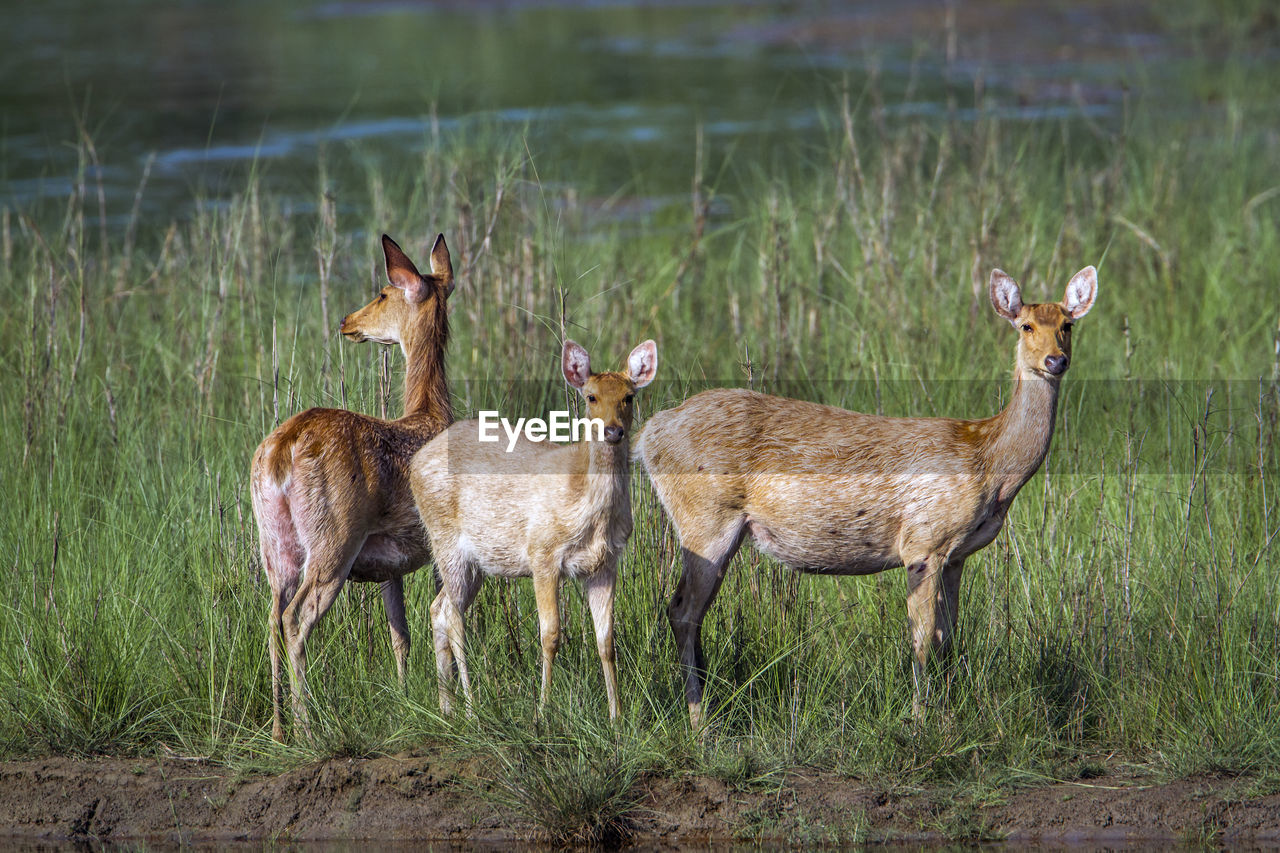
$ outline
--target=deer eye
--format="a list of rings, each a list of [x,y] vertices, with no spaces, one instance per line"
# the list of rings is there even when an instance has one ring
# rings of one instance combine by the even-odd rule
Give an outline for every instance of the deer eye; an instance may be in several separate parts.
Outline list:
[[[388,296],[384,293],[380,293],[379,296],[379,301],[384,301],[387,297]]]
[[[590,393],[587,397],[588,402],[593,404],[597,402],[597,399],[595,395],[590,395]]]
[[[1023,324],[1021,328],[1023,332],[1029,333],[1033,331],[1033,328],[1031,324]]]

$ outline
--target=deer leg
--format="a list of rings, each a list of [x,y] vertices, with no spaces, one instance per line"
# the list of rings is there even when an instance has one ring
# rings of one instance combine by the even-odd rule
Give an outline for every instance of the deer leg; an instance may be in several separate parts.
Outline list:
[[[533,577],[535,596],[538,614],[542,655],[542,679],[539,706],[539,713],[544,709],[549,696],[551,680],[551,668],[561,640],[560,633],[560,618],[558,598],[559,574],[553,567],[540,566],[534,570]]]
[[[272,738],[279,742],[285,742],[283,712],[285,675],[284,670],[286,653],[282,628],[282,614],[296,594],[301,569],[287,552],[278,549],[268,544],[266,536],[262,536],[263,542],[261,553],[264,567],[271,589],[271,600],[267,637],[271,668],[273,710],[272,723]]]
[[[289,602],[293,590],[273,589],[269,619],[268,642],[272,674],[273,719],[272,730],[272,738],[282,744],[285,740],[282,709],[284,698],[284,661],[285,653],[282,629],[282,614]]]
[[[616,580],[616,567],[611,564],[585,580],[584,585],[594,625],[598,652],[601,662],[606,688],[610,719],[615,722],[621,713],[618,697],[613,628],[614,624],[613,611]]]
[[[430,605],[430,612],[437,671],[439,707],[443,716],[452,715],[453,700],[454,696],[451,687],[454,663],[449,634],[450,619],[445,609],[452,609],[446,590],[442,588]]]
[[[956,630],[959,610],[959,592],[964,563],[963,559],[948,561],[944,569],[939,596],[939,615],[937,620],[936,639],[939,652],[950,650]]]
[[[907,563],[909,590],[907,601],[908,619],[914,655],[913,662],[914,689],[913,714],[918,718],[922,716],[928,699],[928,663],[932,649],[938,642],[945,619],[943,601],[945,584],[943,580],[945,557],[935,554]]]
[[[683,567],[681,578],[668,607],[668,616],[686,679],[686,692],[691,726],[696,730],[703,725],[702,700],[706,668],[700,638],[703,619],[721,584],[728,564],[740,545],[745,528],[740,519],[731,529],[708,537],[683,536],[681,547]]]
[[[398,679],[401,690],[405,689],[408,659],[411,644],[405,611],[403,583],[402,576],[381,583],[380,588],[390,630],[392,646],[396,661]]]
[[[346,581],[351,566],[363,543],[360,539],[333,557],[324,561],[312,559],[318,554],[314,550],[308,555],[304,578],[295,596],[282,613],[282,634],[291,665],[293,702],[295,721],[310,738],[311,734],[306,707],[309,696],[306,680],[307,662],[305,644],[316,624],[331,607]],[[327,572],[316,568],[317,563],[335,568]]]
[[[437,563],[442,583],[440,591],[430,606],[434,644],[436,655],[439,699],[441,711],[446,716],[452,713],[454,695],[451,686],[455,661],[463,690],[467,713],[472,713],[472,694],[464,648],[465,626],[464,615],[479,589],[483,577],[467,562],[454,565],[441,560]]]

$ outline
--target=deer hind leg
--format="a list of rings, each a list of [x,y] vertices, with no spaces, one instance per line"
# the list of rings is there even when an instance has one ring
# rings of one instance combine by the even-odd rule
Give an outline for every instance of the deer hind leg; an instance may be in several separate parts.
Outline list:
[[[437,560],[442,583],[441,588],[430,607],[437,668],[439,702],[442,714],[447,716],[452,713],[454,696],[451,684],[456,663],[463,690],[468,713],[472,712],[472,694],[464,647],[465,626],[464,615],[480,588],[482,577],[473,565],[464,559],[449,562]]]
[[[285,739],[282,708],[284,700],[284,663],[285,653],[282,629],[282,615],[293,596],[295,588],[281,589],[273,588],[271,606],[269,617],[268,642],[272,675],[272,694],[273,702],[272,737],[278,742],[283,743]]]
[[[296,593],[299,574],[296,570],[292,573],[280,573],[278,561],[268,557],[264,550],[263,558],[272,590],[268,631],[268,640],[271,668],[273,706],[272,729],[272,738],[283,743],[285,739],[283,718],[284,686],[284,664],[286,655],[282,630],[282,615]]]
[[[601,661],[606,688],[610,720],[616,721],[620,714],[620,705],[618,696],[613,627],[614,623],[613,612],[616,581],[616,567],[610,564],[585,580],[584,585],[596,635],[598,653]]]
[[[307,661],[305,645],[317,622],[332,606],[343,586],[363,540],[357,539],[344,545],[320,544],[310,550],[303,573],[304,577],[296,595],[282,613],[282,636],[289,656],[292,678],[292,696],[295,722],[301,727],[307,737],[311,736],[306,706],[309,695],[306,678]]]
[[[944,648],[949,642],[954,629],[957,613],[959,582],[963,560],[950,564],[944,554],[932,554],[907,564],[909,591],[907,599],[908,618],[913,650],[914,701],[913,713],[918,719],[923,714],[929,698],[929,661],[934,648]]]
[[[381,583],[380,589],[389,625],[392,646],[396,661],[398,680],[401,690],[405,688],[408,660],[411,644],[405,611],[403,581],[401,576]]]
[[[668,606],[668,616],[686,680],[686,694],[691,725],[696,730],[703,725],[702,699],[706,669],[700,638],[703,619],[722,583],[727,566],[741,544],[745,529],[743,519],[737,519],[731,526],[705,532],[682,530],[681,549],[683,567],[680,581]]]
[[[430,604],[430,613],[436,661],[439,706],[443,716],[452,715],[453,693],[451,686],[454,664],[449,635],[450,619],[445,608],[452,609],[453,605],[449,602],[447,592],[442,588]]]
[[[254,513],[258,523],[261,560],[271,589],[271,598],[267,638],[271,668],[273,712],[272,717],[272,737],[282,743],[285,738],[283,714],[286,651],[282,629],[282,615],[296,594],[302,576],[303,550],[298,538],[287,497],[275,484],[263,485],[255,473],[251,494]]]

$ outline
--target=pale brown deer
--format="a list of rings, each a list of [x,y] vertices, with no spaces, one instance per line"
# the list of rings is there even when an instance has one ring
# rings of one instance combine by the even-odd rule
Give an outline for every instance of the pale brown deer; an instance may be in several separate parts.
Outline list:
[[[907,608],[914,654],[915,714],[920,715],[927,689],[925,668],[933,647],[946,648],[955,630],[961,574],[965,558],[989,544],[1001,529],[1013,498],[1042,465],[1053,433],[1059,385],[1070,361],[1072,322],[1090,311],[1097,289],[1096,270],[1090,265],[1071,278],[1061,303],[1023,305],[1018,284],[1000,269],[990,275],[989,295],[996,312],[1019,330],[1013,395],[1004,411],[986,420],[881,417],[739,389],[708,390],[650,418],[635,448],[679,537],[683,572],[667,610],[686,679],[686,695],[692,725],[701,727],[705,663],[700,640],[702,621],[724,578],[726,568],[744,538],[791,569],[811,573],[861,576],[905,565],[909,584]]]
[[[263,564],[272,592],[269,629],[273,700],[273,738],[284,740],[282,654],[288,656],[295,723],[308,733],[305,642],[319,619],[328,611],[347,580],[380,583],[400,682],[404,682],[410,639],[404,608],[403,578],[430,560],[429,546],[410,496],[407,467],[413,454],[454,420],[444,370],[449,321],[446,300],[454,288],[451,260],[443,235],[439,235],[430,256],[431,274],[423,276],[395,242],[382,235],[388,284],[371,303],[341,320],[340,332],[351,340],[400,345],[405,355],[404,416],[392,421],[340,409],[313,408],[293,416],[272,432],[258,447],[251,464],[250,489],[258,526]]]
[[[457,422],[417,453],[411,465],[411,489],[430,541],[442,587],[431,607],[441,710],[451,713],[454,660],[469,710],[473,704],[464,648],[464,615],[486,576],[533,578],[542,650],[541,709],[549,696],[552,664],[560,642],[559,584],[564,577],[582,582],[593,621],[611,720],[619,715],[613,635],[613,608],[617,561],[632,532],[629,437],[633,419],[635,391],[651,383],[657,368],[657,347],[651,339],[633,349],[622,372],[591,373],[588,352],[572,341],[565,341],[561,358],[563,377],[585,397],[587,417],[604,422],[595,439],[557,446],[536,442],[525,436],[508,442],[481,442],[478,420]]]

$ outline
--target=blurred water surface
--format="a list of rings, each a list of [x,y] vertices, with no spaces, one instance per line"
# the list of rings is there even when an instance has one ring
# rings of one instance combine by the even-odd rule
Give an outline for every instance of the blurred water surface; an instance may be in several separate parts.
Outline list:
[[[182,216],[197,197],[209,202],[241,189],[251,167],[269,189],[306,207],[315,197],[318,152],[323,150],[336,186],[375,165],[390,174],[412,168],[432,136],[492,133],[520,136],[544,180],[649,199],[687,192],[700,127],[711,177],[728,161],[735,168],[766,168],[834,129],[834,106],[844,86],[858,103],[873,99],[885,121],[994,114],[1022,121],[1117,121],[1136,67],[1156,86],[1171,50],[1144,15],[1121,3],[963,4],[906,0],[841,3],[583,2],[409,2],[405,0],[194,3],[49,0],[0,8],[0,204],[13,208],[65,197],[80,175],[103,188],[108,218],[116,227],[129,216],[145,172],[140,215],[163,222]],[[652,209],[644,201],[616,207],[623,217]]]

